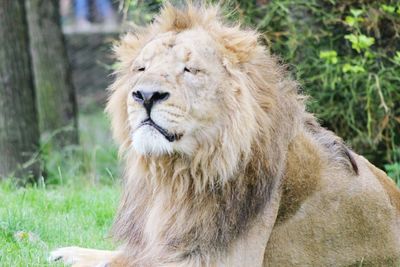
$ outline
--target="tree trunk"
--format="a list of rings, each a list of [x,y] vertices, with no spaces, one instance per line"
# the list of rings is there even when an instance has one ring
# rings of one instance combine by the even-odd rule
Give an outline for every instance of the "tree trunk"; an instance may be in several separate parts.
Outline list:
[[[51,143],[57,144],[57,147],[78,143],[77,120],[77,107],[75,95],[70,73],[70,68],[67,55],[64,38],[61,27],[59,9],[59,0],[26,0],[27,14],[29,29],[32,64],[34,73],[34,79],[37,97],[37,104],[39,116],[39,127],[42,134],[52,135]]]
[[[40,162],[38,161],[39,139],[39,134],[31,69],[30,62],[28,31],[25,14],[24,0],[1,0],[0,3],[0,178],[9,176],[37,178],[40,174]]]

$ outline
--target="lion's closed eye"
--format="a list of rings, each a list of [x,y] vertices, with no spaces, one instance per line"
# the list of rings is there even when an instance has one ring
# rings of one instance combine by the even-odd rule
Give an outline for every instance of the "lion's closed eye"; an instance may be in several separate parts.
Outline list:
[[[132,64],[130,68],[131,71],[134,72],[144,72],[146,69],[145,65],[141,63],[136,63],[136,62]]]
[[[200,70],[195,68],[187,67],[185,67],[184,70],[184,72],[194,74],[194,75],[198,73]]]

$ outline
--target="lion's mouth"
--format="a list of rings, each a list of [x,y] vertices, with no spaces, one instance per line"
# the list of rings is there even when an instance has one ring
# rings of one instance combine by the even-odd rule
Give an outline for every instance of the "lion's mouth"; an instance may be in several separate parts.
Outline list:
[[[147,119],[141,122],[140,127],[146,125],[151,126],[154,128],[160,133],[170,142],[178,141],[182,136],[182,134],[174,134],[169,132],[165,129],[160,126],[154,122],[151,118],[147,118]]]

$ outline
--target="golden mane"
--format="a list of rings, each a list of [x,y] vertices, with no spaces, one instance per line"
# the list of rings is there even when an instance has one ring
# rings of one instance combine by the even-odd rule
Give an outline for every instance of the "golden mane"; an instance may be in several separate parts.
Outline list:
[[[279,185],[284,171],[287,147],[305,113],[302,98],[297,92],[297,83],[285,77],[285,71],[259,42],[258,33],[252,30],[242,30],[239,25],[228,25],[221,19],[219,8],[214,6],[197,6],[190,4],[181,10],[167,4],[152,24],[135,34],[129,32],[114,49],[120,62],[115,83],[110,87],[111,95],[106,109],[111,118],[114,136],[120,145],[120,154],[125,160],[126,167],[124,192],[114,228],[114,235],[122,242],[133,248],[138,252],[131,257],[145,262],[151,251],[154,255],[154,246],[161,239],[171,247],[185,247],[187,255],[206,250],[218,253],[238,236],[264,207],[270,197],[270,191]],[[178,32],[197,28],[205,30],[214,40],[220,53],[225,57],[223,63],[230,76],[253,100],[255,114],[248,114],[245,127],[236,118],[232,118],[231,127],[217,142],[197,151],[193,159],[178,154],[158,157],[148,157],[136,154],[130,147],[130,141],[125,103],[127,82],[132,61],[144,45],[157,35],[172,31]],[[145,229],[145,221],[152,220],[164,220],[163,224],[156,222],[151,230]],[[151,236],[151,240],[142,241],[144,232]],[[159,255],[172,255],[169,253],[160,251]],[[157,211],[157,219],[154,214],[150,210]],[[185,255],[174,255],[181,258]]]

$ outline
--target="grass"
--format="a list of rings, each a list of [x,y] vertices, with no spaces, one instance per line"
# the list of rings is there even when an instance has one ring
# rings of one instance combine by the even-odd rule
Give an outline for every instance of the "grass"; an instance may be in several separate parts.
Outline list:
[[[115,187],[109,186],[84,187],[58,186],[51,188],[44,188],[36,187],[15,189],[11,184],[3,184],[0,189],[0,202],[4,204],[0,208],[0,266],[62,266],[55,264],[48,264],[47,258],[51,249],[62,246],[76,245],[85,247],[106,248],[112,248],[111,242],[107,236],[107,232],[112,222],[117,200],[118,191]]]
[[[118,201],[119,190],[118,183],[117,153],[110,136],[108,123],[101,111],[95,111],[80,117],[81,145],[68,147],[61,151],[55,151],[44,142],[42,149],[46,164],[47,180],[37,185],[23,188],[19,188],[11,181],[0,182],[0,266],[62,266],[62,264],[51,264],[46,261],[51,250],[58,247],[71,245],[109,249],[113,249],[113,244],[108,235],[108,231],[111,225]]]

